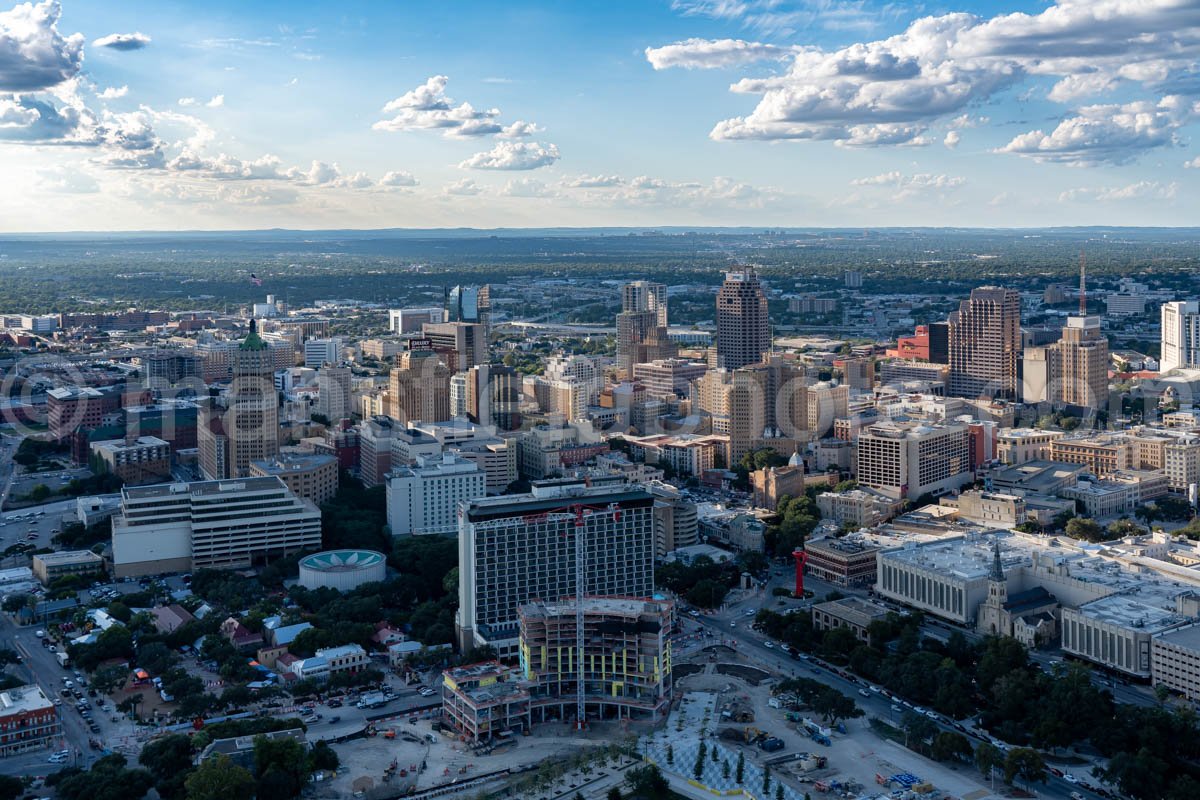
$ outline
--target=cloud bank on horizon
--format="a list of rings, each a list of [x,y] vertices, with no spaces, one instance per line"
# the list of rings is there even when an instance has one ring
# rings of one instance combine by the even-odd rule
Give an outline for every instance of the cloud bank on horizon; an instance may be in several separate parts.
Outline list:
[[[95,0],[42,0],[0,10],[0,154],[0,227],[11,230],[53,229],[70,216],[84,228],[555,224],[973,224],[1194,223],[1200,159],[1192,138],[1200,118],[1200,3],[1183,0],[958,1],[960,9],[929,15],[873,0],[662,0],[617,21],[588,9],[524,0],[508,15],[483,2],[449,2],[446,12],[468,21],[454,40],[421,44],[438,21],[401,9],[380,9],[359,20],[323,18],[314,6],[299,12],[312,26],[231,5],[233,23],[182,33],[169,7],[132,4],[118,12]]]

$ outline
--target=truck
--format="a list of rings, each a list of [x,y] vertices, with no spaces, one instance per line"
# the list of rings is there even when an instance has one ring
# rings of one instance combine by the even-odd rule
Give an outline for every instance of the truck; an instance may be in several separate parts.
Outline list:
[[[70,663],[68,653],[64,651],[59,651],[54,654],[62,668],[68,668]]]
[[[386,704],[387,698],[380,692],[370,692],[363,695],[355,705],[361,709],[370,709],[382,707]]]

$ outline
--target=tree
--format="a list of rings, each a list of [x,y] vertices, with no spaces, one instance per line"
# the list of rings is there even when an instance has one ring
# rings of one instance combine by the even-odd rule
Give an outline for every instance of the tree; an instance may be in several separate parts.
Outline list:
[[[337,770],[340,765],[340,759],[336,752],[323,740],[314,744],[309,754],[309,771],[314,771],[321,770],[332,771]]]
[[[144,796],[154,784],[154,778],[149,772],[139,769],[128,769],[125,757],[119,754],[112,754],[99,759],[88,772],[79,772],[59,781],[55,787],[57,797],[61,800],[135,800]]]
[[[710,579],[704,579],[695,584],[687,594],[688,603],[703,608],[718,608],[723,602],[729,587]]]
[[[1013,748],[1007,755],[1004,762],[1005,781],[1011,784],[1015,778],[1019,778],[1028,786],[1035,782],[1045,782],[1045,764],[1040,753],[1030,748]]]
[[[784,792],[784,787],[782,783],[777,783],[775,795],[775,800],[784,800],[785,795]]]
[[[722,778],[726,780],[730,779],[731,773],[731,768],[728,760],[722,761]]]
[[[19,778],[8,775],[0,775],[0,800],[16,800],[24,795],[25,790],[23,782]]]
[[[254,752],[255,770],[258,777],[258,797],[264,800],[268,798],[286,798],[298,795],[307,777],[307,764],[306,755],[303,745],[291,738],[270,739],[263,735],[258,735],[254,741]]]
[[[701,740],[697,755],[693,768],[693,776],[697,781],[701,780],[704,771],[705,761],[707,754],[707,743]]]
[[[1075,517],[1066,523],[1065,533],[1072,538],[1095,542],[1105,541],[1109,538],[1104,530],[1095,520],[1084,517]]]
[[[942,731],[935,736],[931,751],[932,757],[938,761],[958,760],[969,761],[972,755],[972,748],[968,739],[960,733],[951,731]]]
[[[771,784],[771,774],[769,765],[764,765],[763,770],[763,777],[762,790],[764,794],[769,793]]]
[[[151,740],[146,744],[139,756],[139,763],[155,777],[156,788],[161,796],[171,798],[180,798],[184,796],[186,778],[193,768],[191,742],[188,736],[180,734],[173,734]]]
[[[983,742],[976,746],[974,756],[975,765],[985,777],[990,777],[994,769],[1001,767],[1004,761],[1004,754],[996,747],[988,742]]]
[[[626,776],[626,782],[631,788],[633,797],[643,797],[649,800],[666,800],[670,795],[668,782],[656,765],[652,764],[646,764],[642,766],[630,769]]]
[[[1107,531],[1110,538],[1120,538],[1139,535],[1145,532],[1141,527],[1131,520],[1127,519],[1117,519],[1108,526]]]
[[[205,761],[187,777],[185,784],[187,800],[230,800],[234,798],[248,798],[254,796],[255,780],[249,771],[233,763],[231,759],[224,755],[218,755]]]
[[[739,751],[735,772],[735,779],[737,783],[741,784],[744,779],[745,760],[744,753]]]
[[[673,744],[668,744],[666,755],[666,760],[669,765],[674,765],[674,755]]]
[[[606,796],[608,800],[623,800],[623,796],[619,788],[614,786],[609,789]]]

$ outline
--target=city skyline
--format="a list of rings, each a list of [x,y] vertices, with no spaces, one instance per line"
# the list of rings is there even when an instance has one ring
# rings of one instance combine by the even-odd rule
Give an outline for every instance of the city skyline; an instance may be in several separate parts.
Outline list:
[[[608,5],[605,10],[531,2],[491,6],[463,1],[434,8],[209,5],[203,20],[178,3],[108,5],[68,1],[0,5],[0,231],[637,225],[738,225],[783,226],[1188,224],[1196,217],[1200,156],[1190,140],[1199,114],[1200,8],[1164,0],[1113,2],[958,2],[934,9],[853,0],[819,2],[674,0]]]

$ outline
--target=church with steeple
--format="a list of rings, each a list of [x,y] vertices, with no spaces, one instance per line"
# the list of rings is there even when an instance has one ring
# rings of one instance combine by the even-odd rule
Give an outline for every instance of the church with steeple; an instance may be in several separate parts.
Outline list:
[[[987,635],[1011,636],[1029,647],[1034,647],[1052,640],[1057,637],[1057,619],[1055,613],[1059,607],[1057,599],[1042,586],[1010,594],[998,538],[993,543],[993,555],[988,577],[988,595],[977,611],[976,632]]]

